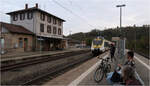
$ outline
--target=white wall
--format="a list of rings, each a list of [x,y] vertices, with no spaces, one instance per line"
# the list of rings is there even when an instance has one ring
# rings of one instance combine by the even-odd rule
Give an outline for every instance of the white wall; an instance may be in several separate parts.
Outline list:
[[[47,20],[47,15],[45,15],[45,19],[43,22],[40,18],[40,13],[38,12],[36,12],[36,20],[35,18],[36,22],[35,21],[36,28],[35,26],[37,35],[41,35],[47,37],[60,38],[62,38],[63,34],[63,22],[61,26],[58,25],[58,20],[56,25],[54,24],[53,23],[53,16],[51,19],[51,23],[48,23]],[[44,32],[40,32],[40,25],[41,23],[44,24]],[[51,27],[51,33],[48,33],[47,30],[47,26],[50,25]],[[54,25],[57,29],[57,30],[56,34],[53,34],[53,27]],[[58,28],[61,28],[61,35],[58,35]]]
[[[11,22],[12,24],[21,25],[23,26],[30,31],[35,33],[33,29],[33,18],[31,19],[27,19],[27,13],[25,13],[25,19],[24,20],[20,20],[20,15],[18,13],[18,19],[15,21],[13,21],[13,17],[11,15]],[[34,18],[34,14],[33,12],[33,16]]]
[[[55,24],[57,25],[53,24],[53,16],[51,19],[51,23],[48,23],[47,20],[47,15],[45,15],[45,21],[42,21],[40,18],[40,12],[38,11],[34,11],[33,14],[33,18],[31,19],[27,19],[27,12],[25,15],[25,19],[24,20],[20,20],[20,16],[18,13],[18,20],[17,21],[13,21],[13,17],[11,15],[11,22],[12,24],[21,25],[23,26],[32,32],[36,33],[37,36],[51,37],[56,38],[62,38],[63,36],[63,21],[60,27],[58,24],[58,20],[57,19],[57,24]],[[44,32],[40,32],[40,25],[41,23],[44,24]],[[51,33],[48,33],[47,30],[47,26],[50,25],[51,27]],[[57,30],[56,34],[53,34],[53,27],[54,25],[57,29]],[[58,28],[61,28],[61,35],[58,35]]]

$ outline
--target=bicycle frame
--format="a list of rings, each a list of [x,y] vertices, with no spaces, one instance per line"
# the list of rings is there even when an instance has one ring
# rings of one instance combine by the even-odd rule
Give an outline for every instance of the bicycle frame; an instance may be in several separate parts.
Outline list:
[[[94,80],[98,83],[102,80],[104,76],[106,77],[108,72],[110,72],[111,66],[108,62],[109,62],[109,59],[107,57],[106,59],[102,59],[101,63],[100,64],[96,70],[94,74]],[[97,73],[98,70],[103,72],[102,73],[101,75],[100,73],[100,77],[101,77],[98,81],[95,77],[95,75],[97,75],[98,71]]]

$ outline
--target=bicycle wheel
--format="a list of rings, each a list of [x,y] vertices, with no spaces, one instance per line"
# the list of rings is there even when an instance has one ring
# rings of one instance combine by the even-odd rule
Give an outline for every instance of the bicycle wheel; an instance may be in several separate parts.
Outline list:
[[[111,70],[111,65],[109,63],[107,66],[107,72],[110,72]]]
[[[103,78],[104,76],[103,69],[102,68],[98,68],[98,70],[97,68],[94,74],[94,78],[95,82],[99,83]]]

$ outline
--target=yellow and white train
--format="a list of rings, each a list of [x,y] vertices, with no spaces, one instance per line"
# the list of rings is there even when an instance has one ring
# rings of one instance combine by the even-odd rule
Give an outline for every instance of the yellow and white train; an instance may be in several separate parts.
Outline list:
[[[104,52],[109,49],[109,45],[111,42],[107,40],[106,40],[102,37],[98,37],[94,39],[93,39],[91,47],[92,54],[95,55],[99,54],[103,52]]]

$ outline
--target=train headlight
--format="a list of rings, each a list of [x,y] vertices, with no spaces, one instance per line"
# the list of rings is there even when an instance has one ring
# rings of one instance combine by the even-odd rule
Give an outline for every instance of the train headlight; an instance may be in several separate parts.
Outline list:
[[[97,46],[95,45],[92,47],[97,48]]]
[[[99,48],[102,46],[98,45],[98,49]]]

